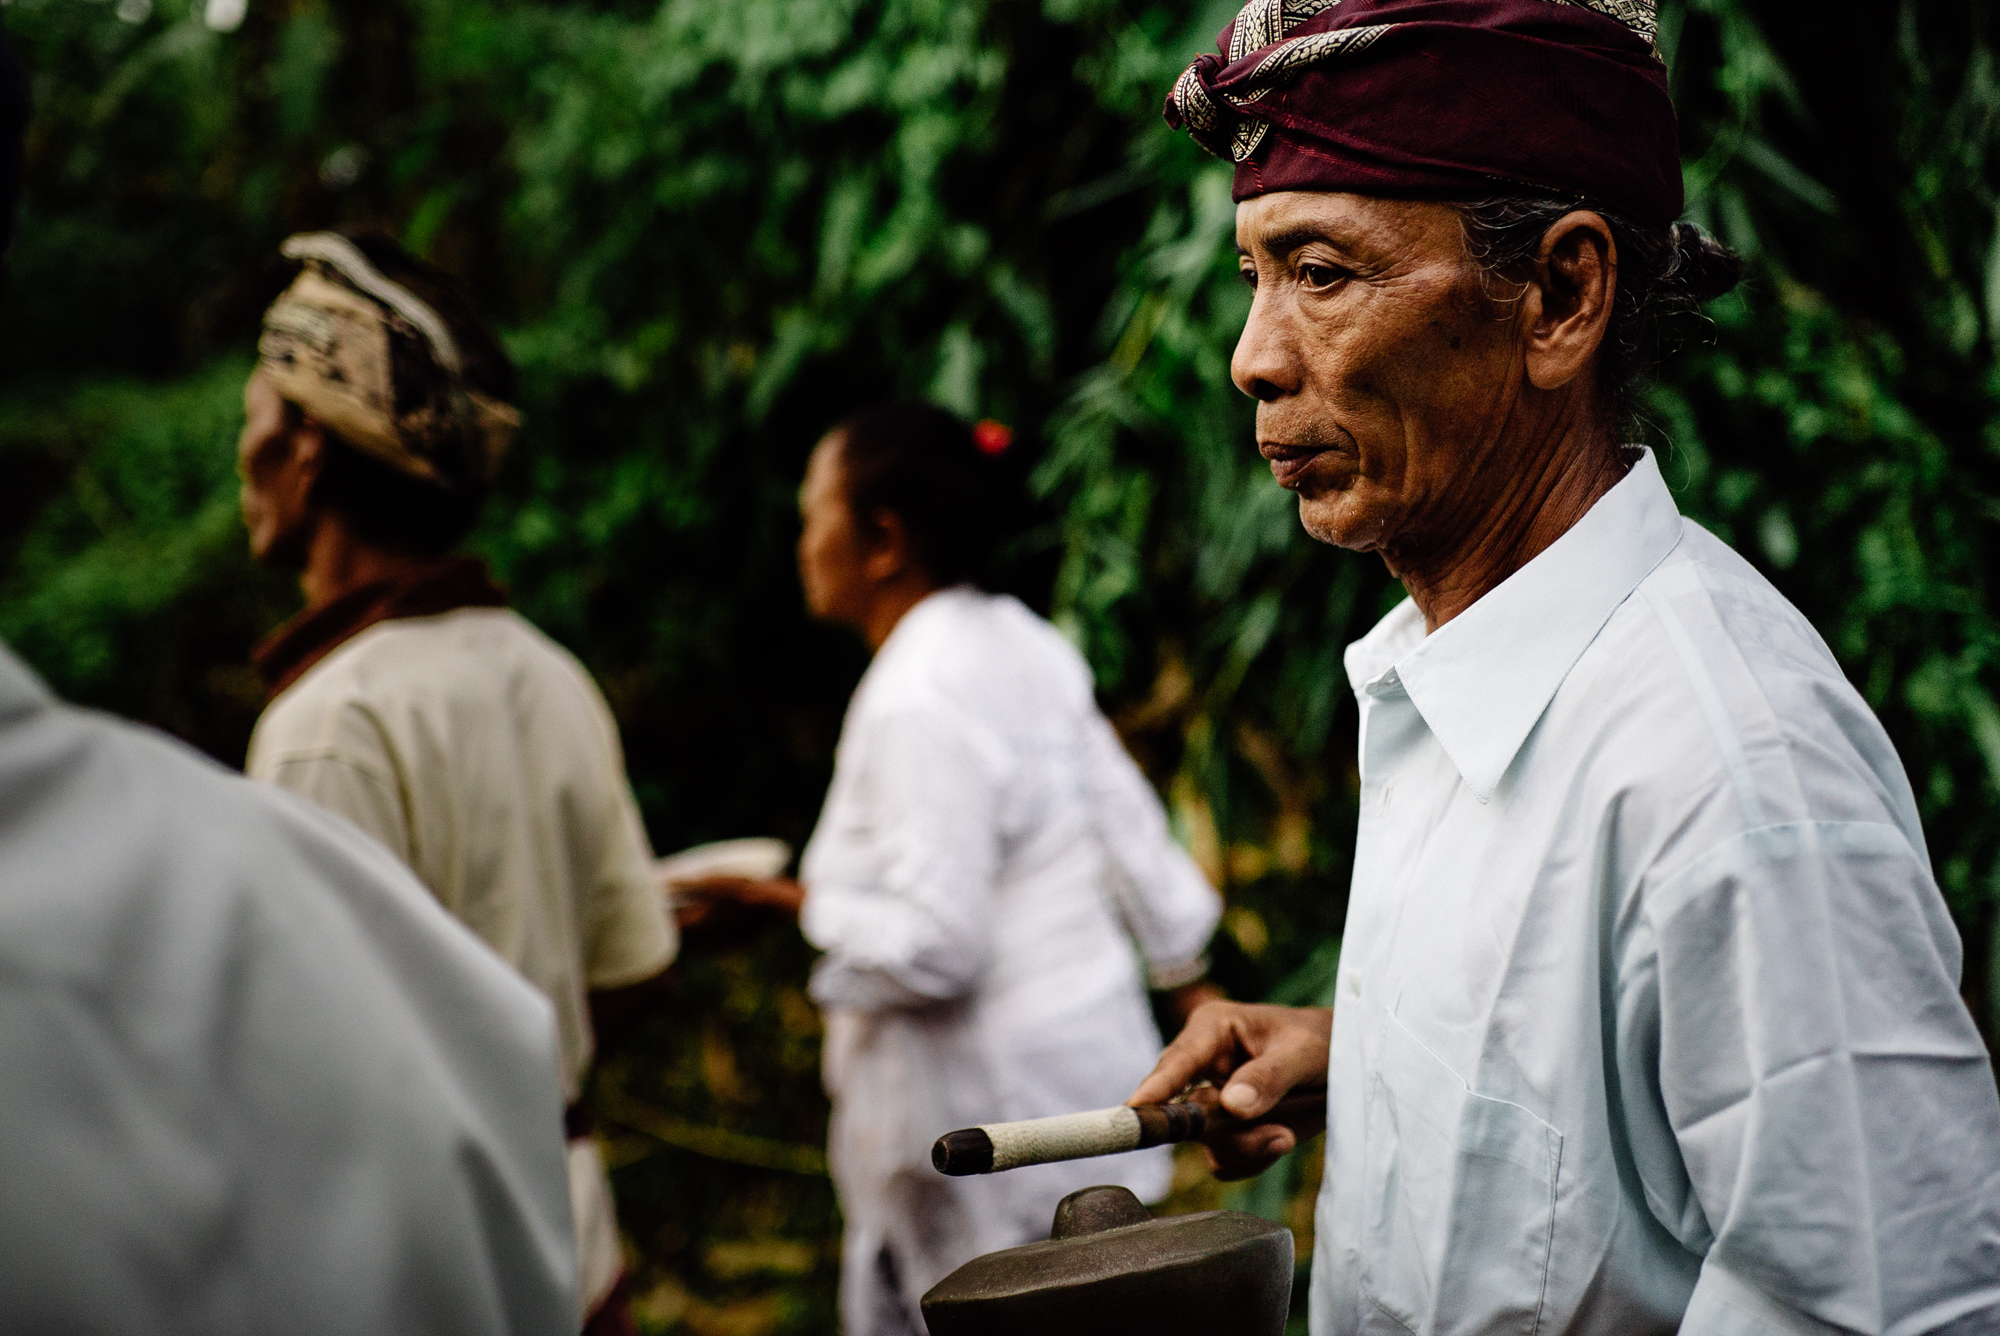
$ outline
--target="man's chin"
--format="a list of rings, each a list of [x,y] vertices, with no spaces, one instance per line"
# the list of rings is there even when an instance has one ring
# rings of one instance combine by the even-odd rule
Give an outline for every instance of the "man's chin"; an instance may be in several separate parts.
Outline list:
[[[1366,524],[1350,491],[1328,489],[1309,495],[1301,492],[1298,499],[1298,509],[1301,525],[1312,538],[1326,544],[1356,551],[1366,551],[1376,546],[1374,527]]]

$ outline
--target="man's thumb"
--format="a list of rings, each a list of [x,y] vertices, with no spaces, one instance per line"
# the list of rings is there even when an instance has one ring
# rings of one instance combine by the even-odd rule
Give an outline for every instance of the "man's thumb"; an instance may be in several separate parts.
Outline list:
[[[1222,1107],[1236,1117],[1246,1119],[1258,1117],[1274,1106],[1284,1093],[1284,1089],[1269,1089],[1276,1084],[1270,1071],[1263,1070],[1267,1064],[1254,1059],[1231,1074],[1219,1097]]]

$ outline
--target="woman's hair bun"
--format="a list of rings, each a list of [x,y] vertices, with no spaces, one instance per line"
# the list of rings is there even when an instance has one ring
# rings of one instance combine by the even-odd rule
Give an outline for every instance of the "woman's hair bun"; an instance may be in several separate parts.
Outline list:
[[[1663,277],[1663,285],[1691,304],[1700,304],[1713,300],[1733,290],[1741,281],[1743,270],[1742,260],[1693,223],[1675,222],[1671,229],[1673,256]]]
[[[865,519],[883,508],[900,516],[919,561],[934,580],[947,585],[965,581],[991,585],[998,549],[1018,517],[1020,479],[1012,450],[1013,430],[991,419],[974,426],[936,405],[911,401],[878,406],[845,420],[829,434],[838,437],[848,502],[857,518]]]

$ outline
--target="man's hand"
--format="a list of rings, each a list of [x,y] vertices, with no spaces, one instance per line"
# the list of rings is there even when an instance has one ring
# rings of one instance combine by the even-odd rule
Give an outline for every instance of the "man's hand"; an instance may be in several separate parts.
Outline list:
[[[1296,1087],[1326,1080],[1332,1017],[1331,1009],[1307,1009],[1213,1001],[1198,1008],[1129,1101],[1130,1105],[1165,1103],[1197,1081],[1207,1080],[1220,1087],[1219,1095],[1198,1094],[1201,1102],[1215,1101],[1228,1113],[1244,1121],[1261,1117]],[[1322,1120],[1310,1126],[1275,1124],[1216,1132],[1205,1141],[1210,1164],[1217,1177],[1226,1180],[1252,1177],[1324,1127]]]

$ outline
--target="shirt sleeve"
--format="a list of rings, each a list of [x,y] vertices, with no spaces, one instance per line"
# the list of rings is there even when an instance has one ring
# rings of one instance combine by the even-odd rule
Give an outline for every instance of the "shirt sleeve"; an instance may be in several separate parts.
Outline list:
[[[1107,882],[1122,922],[1142,950],[1154,988],[1175,988],[1203,976],[1207,964],[1204,952],[1221,913],[1221,900],[1186,852],[1172,839],[1160,800],[1107,721],[1093,709],[1085,731],[1087,773],[1094,825],[1107,858]]]
[[[829,812],[822,819],[865,821],[878,858],[863,861],[835,860],[828,875],[809,879],[800,924],[809,943],[827,953],[814,972],[812,995],[824,1006],[869,1010],[925,1007],[969,993],[986,963],[999,858],[998,785],[973,748],[941,721],[908,711],[872,723],[859,773],[843,801],[861,804],[865,812]]]
[[[390,849],[406,866],[412,863],[413,853],[409,817],[390,767],[365,756],[349,755],[329,748],[253,756],[247,770],[251,778],[280,787],[343,817]]]
[[[1743,1336],[1827,1330],[1925,1332],[2000,1299],[2000,1106],[1987,1053],[1958,993],[1959,942],[1924,862],[1894,825],[1852,822],[1801,822],[1760,828],[1733,839],[1643,894],[1641,946],[1620,991],[1620,1063],[1632,1148],[1650,1209],[1703,1263],[1684,1336]]]
[[[585,922],[585,984],[591,990],[608,990],[637,984],[665,970],[677,956],[678,934],[656,874],[653,852],[627,776],[615,721],[593,682],[588,685],[601,745],[597,803],[601,810],[593,823],[602,833],[596,870],[590,883]]]

